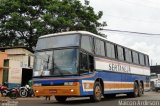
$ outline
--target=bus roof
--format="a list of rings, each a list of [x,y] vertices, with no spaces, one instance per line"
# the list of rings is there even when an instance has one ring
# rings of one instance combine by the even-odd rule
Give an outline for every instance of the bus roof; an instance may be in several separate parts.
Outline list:
[[[99,36],[90,32],[84,31],[69,31],[67,32],[63,32],[51,34],[46,35],[42,36],[40,36],[40,38],[44,38],[49,37],[61,35],[74,34],[86,34],[94,36],[102,39],[107,40],[106,38]]]

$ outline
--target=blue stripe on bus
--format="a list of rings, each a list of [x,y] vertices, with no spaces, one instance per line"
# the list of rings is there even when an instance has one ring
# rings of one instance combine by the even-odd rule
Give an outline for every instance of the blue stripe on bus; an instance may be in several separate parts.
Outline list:
[[[106,81],[115,81],[130,82],[134,82],[136,80],[141,80],[146,81],[146,76],[142,75],[131,74],[127,73],[120,73],[105,71],[99,71],[97,77],[99,77]]]
[[[127,73],[119,73],[108,71],[101,71],[103,70],[99,71],[99,70],[97,71],[95,76],[91,78],[84,78],[81,80],[95,80],[97,78],[101,78],[105,81],[117,81],[128,82],[132,82],[136,80],[136,79],[139,80],[146,80],[146,76],[144,75],[129,74]],[[71,76],[73,77],[69,76],[64,76],[63,78],[72,78],[70,79],[64,80],[66,79],[58,80],[52,80],[48,79],[47,81],[47,79],[43,80],[36,80],[34,81],[35,78],[33,78],[33,81],[37,83],[49,83],[54,81],[56,83],[69,82],[73,81],[77,81],[77,79],[71,79],[74,78],[80,78],[83,76]],[[51,77],[54,78],[61,78],[63,77]],[[90,75],[92,75],[91,73]]]

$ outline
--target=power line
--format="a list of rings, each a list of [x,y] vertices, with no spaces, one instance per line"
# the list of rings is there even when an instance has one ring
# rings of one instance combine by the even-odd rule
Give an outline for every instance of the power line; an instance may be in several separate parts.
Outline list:
[[[160,33],[147,33],[143,32],[129,31],[121,30],[109,29],[105,29],[101,28],[98,30],[103,30],[113,32],[127,33],[137,34],[141,35],[152,36],[159,36],[160,38]]]
[[[133,5],[134,4],[135,5],[139,5],[147,7],[154,9],[160,9],[159,7],[149,6],[151,5],[144,5],[147,3],[137,2],[133,2],[126,0],[120,0],[120,1]]]
[[[145,23],[149,24],[150,23],[159,24],[160,22],[160,20],[144,19],[138,19],[134,17],[122,16],[114,15],[106,13],[106,16],[109,17],[110,17],[123,20],[128,21],[142,22]]]

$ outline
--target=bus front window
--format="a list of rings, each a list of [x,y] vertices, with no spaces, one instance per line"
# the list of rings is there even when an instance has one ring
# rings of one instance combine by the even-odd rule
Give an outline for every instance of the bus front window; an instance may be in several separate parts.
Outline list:
[[[54,59],[54,68],[53,75],[74,75],[78,73],[77,68],[77,54],[78,52],[77,51],[79,50],[75,49],[63,49],[61,50],[54,50],[54,57],[53,55]]]
[[[35,60],[34,71],[33,75],[36,76],[50,76],[51,75],[52,67],[52,63],[53,65],[52,60],[53,52],[51,51],[45,51],[43,52],[37,52],[35,55]]]
[[[77,67],[77,56],[78,50],[76,49],[60,49],[62,50],[58,50],[48,51],[38,52],[35,54],[35,58],[34,73],[33,72],[34,77],[43,76],[53,76],[70,75],[76,75],[78,74]]]

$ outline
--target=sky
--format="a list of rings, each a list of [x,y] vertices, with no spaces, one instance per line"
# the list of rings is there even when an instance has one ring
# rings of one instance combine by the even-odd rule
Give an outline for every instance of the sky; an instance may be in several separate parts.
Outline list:
[[[144,53],[149,55],[150,61],[150,65],[160,65],[160,5],[160,0],[89,0],[90,2],[90,6],[94,8],[94,10],[97,14],[98,11],[103,11],[103,15],[101,19],[100,20],[101,22],[106,21],[107,25],[107,26],[103,28],[127,31],[141,32],[146,33],[150,33],[159,34],[159,35],[148,35],[150,36],[135,34],[123,33],[115,32],[111,32],[104,30],[100,32],[104,33],[106,35],[108,40],[127,47]],[[83,3],[84,3],[84,0],[79,0]]]

